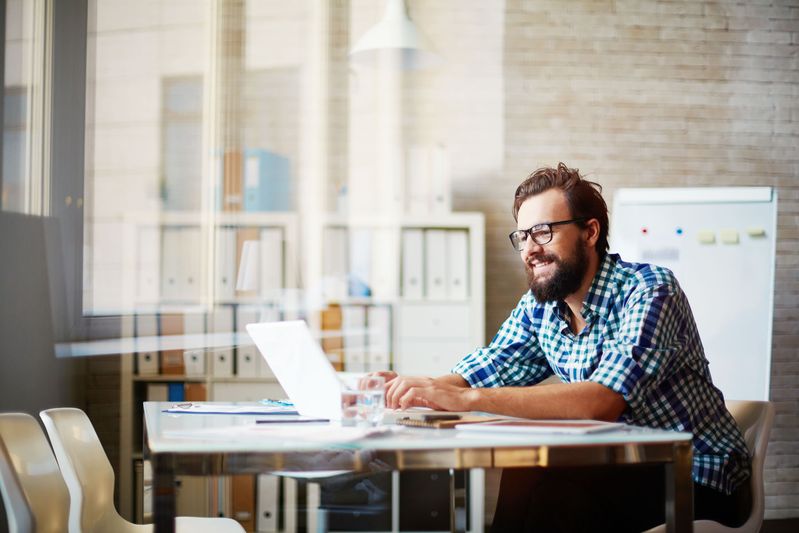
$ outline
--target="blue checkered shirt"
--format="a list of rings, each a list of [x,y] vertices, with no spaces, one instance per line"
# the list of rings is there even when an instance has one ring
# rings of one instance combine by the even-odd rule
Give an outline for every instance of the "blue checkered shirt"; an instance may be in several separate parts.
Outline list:
[[[560,302],[540,304],[528,290],[489,345],[466,356],[452,369],[474,387],[526,386],[535,384],[554,374],[563,382],[593,381],[604,385],[623,396],[628,406],[619,419],[628,424],[693,433],[693,479],[697,482],[728,494],[750,475],[750,461],[745,442],[734,420],[725,407],[722,392],[713,385],[708,365],[688,301],[671,271],[657,266],[623,262],[617,254],[607,254],[603,259],[583,304],[582,315],[586,322],[584,330],[576,335],[571,332],[565,303]]]

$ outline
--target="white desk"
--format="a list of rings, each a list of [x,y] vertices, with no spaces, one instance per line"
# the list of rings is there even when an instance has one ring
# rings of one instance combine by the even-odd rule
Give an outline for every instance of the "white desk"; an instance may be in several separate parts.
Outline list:
[[[171,414],[162,412],[172,403],[144,402],[145,431],[144,453],[153,463],[153,483],[155,532],[174,532],[175,501],[174,484],[176,475],[214,475],[255,474],[278,471],[310,472],[335,470],[372,471],[368,466],[381,465],[383,470],[501,468],[653,463],[665,465],[666,473],[666,502],[667,530],[673,532],[691,531],[693,510],[691,469],[692,459],[691,435],[687,433],[635,428],[589,435],[479,435],[451,430],[404,428],[399,432],[352,441],[327,435],[324,442],[273,433],[287,426],[270,424],[256,426],[255,421],[264,416],[232,415]]]

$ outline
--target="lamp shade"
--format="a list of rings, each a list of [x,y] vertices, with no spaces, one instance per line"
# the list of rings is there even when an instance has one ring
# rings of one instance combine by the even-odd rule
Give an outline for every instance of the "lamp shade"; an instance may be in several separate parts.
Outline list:
[[[370,66],[378,65],[380,54],[399,54],[401,69],[419,69],[431,67],[439,62],[438,56],[432,51],[432,47],[429,41],[418,29],[408,16],[404,0],[388,0],[383,18],[360,38],[350,52],[351,59],[355,62]]]

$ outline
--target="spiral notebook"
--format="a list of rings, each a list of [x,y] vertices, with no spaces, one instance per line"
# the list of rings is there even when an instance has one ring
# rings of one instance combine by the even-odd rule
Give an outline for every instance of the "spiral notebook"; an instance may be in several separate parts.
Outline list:
[[[458,415],[444,416],[436,414],[424,415],[420,417],[403,417],[395,420],[395,424],[413,427],[418,427],[440,429],[453,429],[458,425],[465,425],[479,423],[485,423],[493,421],[507,420],[506,419],[476,415]]]

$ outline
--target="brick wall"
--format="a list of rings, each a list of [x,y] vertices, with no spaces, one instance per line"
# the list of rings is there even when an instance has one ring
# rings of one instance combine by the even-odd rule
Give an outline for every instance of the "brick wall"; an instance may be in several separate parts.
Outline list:
[[[509,211],[514,188],[533,168],[565,161],[604,185],[608,201],[619,186],[772,186],[778,189],[779,203],[771,399],[778,409],[766,464],[766,518],[799,517],[799,272],[799,12],[798,0],[733,2],[667,1],[581,1],[509,0],[505,3],[504,50],[504,170],[482,188],[487,218],[487,334],[489,338],[517,301],[524,284],[517,256],[509,253],[505,237],[512,222]]]

